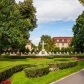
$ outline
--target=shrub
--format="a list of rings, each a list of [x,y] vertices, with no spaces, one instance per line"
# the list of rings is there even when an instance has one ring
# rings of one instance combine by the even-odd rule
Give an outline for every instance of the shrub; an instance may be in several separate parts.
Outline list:
[[[71,58],[54,58],[54,61],[73,61],[75,59]]]
[[[49,66],[47,65],[43,66],[45,65],[39,65],[35,67],[25,68],[24,71],[27,77],[40,77],[44,75],[49,73]]]
[[[59,69],[64,69],[76,66],[77,65],[77,61],[71,61],[67,62],[61,62],[56,64]]]
[[[3,79],[4,80],[8,78],[13,74],[24,69],[25,68],[29,66],[35,66],[33,65],[25,64],[21,64],[19,65],[14,66],[6,68],[5,69],[5,70],[0,71],[0,83]]]
[[[54,68],[55,70],[55,71],[60,69],[64,69],[76,66],[77,65],[77,61],[63,61],[59,62],[61,61],[57,62],[53,61],[55,62],[49,63],[48,64],[50,68]]]
[[[3,58],[15,59],[25,59],[29,56],[4,56]]]

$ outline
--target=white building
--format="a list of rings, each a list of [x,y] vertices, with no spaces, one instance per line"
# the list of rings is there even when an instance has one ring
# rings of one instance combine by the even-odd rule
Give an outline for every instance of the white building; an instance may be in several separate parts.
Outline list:
[[[61,48],[60,49],[69,47],[70,42],[71,44],[72,38],[73,37],[53,37],[54,42],[55,40],[56,46],[57,47]]]

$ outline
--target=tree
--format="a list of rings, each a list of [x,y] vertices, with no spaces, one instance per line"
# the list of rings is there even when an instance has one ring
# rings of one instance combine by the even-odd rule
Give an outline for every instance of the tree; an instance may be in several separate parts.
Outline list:
[[[36,21],[37,23],[36,14],[35,16],[36,11],[35,7],[33,5],[33,1],[31,0],[24,0],[24,2],[19,2],[18,7],[18,8],[20,12],[23,17],[23,19],[27,19],[25,20],[29,21],[30,25],[29,25],[25,28],[30,31],[31,31],[36,27],[37,27]]]
[[[11,47],[13,48],[17,48],[17,49],[26,44],[30,35],[29,36],[29,32],[33,30],[35,26],[36,23],[35,22],[33,26],[33,18],[31,15],[32,21],[29,17],[25,17],[24,19],[24,17],[21,13],[19,9],[19,5],[15,3],[15,0],[0,0],[0,55],[3,49],[5,49],[5,50]],[[36,14],[33,12],[29,13],[25,13],[29,15],[32,13],[34,15]],[[31,11],[33,11],[33,9],[28,9]],[[32,6],[34,5],[32,4],[31,4]]]
[[[46,35],[42,35],[41,40],[39,43],[38,47],[39,51],[43,48],[41,47],[42,45],[41,44],[43,40],[45,43],[45,45],[44,46],[46,51],[48,52],[53,51],[54,47],[55,49],[55,44],[51,37],[51,36]]]
[[[84,0],[79,0],[80,1],[84,6]]]
[[[79,52],[79,51],[83,52],[84,50],[84,12],[80,15],[79,16],[76,20],[76,24],[74,25],[72,31],[73,29],[74,36],[72,40],[71,46],[72,46],[76,49],[74,50]]]
[[[59,52],[60,52],[60,48],[59,47],[55,47],[53,50],[54,53]]]

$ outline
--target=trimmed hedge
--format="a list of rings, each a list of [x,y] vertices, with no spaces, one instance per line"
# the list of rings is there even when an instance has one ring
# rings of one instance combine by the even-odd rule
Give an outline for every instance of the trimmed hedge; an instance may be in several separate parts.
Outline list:
[[[15,66],[9,67],[0,71],[0,83],[3,79],[4,80],[8,78],[15,73],[22,70],[27,67],[31,66],[35,66],[34,65],[24,64],[19,64],[21,65],[17,65]]]
[[[27,77],[40,77],[49,73],[49,66],[47,65],[43,66],[45,65],[39,65],[35,67],[25,68],[24,71]]]
[[[55,55],[43,56],[11,56],[5,55],[7,56],[2,56],[2,58],[3,58],[16,59],[20,59],[33,58],[45,58],[49,59],[60,58],[71,58],[73,56],[67,55]]]
[[[64,69],[76,66],[77,65],[77,61],[71,61],[67,62],[63,62],[65,63],[61,62],[56,64],[59,69]]]
[[[64,69],[76,66],[77,65],[77,61],[65,61],[67,62],[62,62],[54,63],[56,62],[52,63],[49,63],[49,67],[59,69]]]
[[[54,61],[73,61],[75,59],[71,58],[54,58]]]
[[[14,59],[25,59],[29,56],[4,56],[1,58],[5,58]]]

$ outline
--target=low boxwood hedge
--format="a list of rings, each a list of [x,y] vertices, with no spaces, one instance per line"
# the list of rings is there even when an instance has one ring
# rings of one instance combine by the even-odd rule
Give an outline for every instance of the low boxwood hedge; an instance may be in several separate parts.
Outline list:
[[[49,67],[53,68],[64,69],[76,66],[77,65],[77,61],[68,61],[60,62],[61,61],[57,62],[49,63]]]
[[[5,58],[14,59],[25,59],[29,56],[4,56],[1,58]]]
[[[3,79],[4,80],[8,78],[13,74],[17,72],[22,70],[27,67],[34,66],[34,65],[25,64],[21,64],[19,65],[11,66],[4,69],[0,70],[0,83]]]
[[[71,58],[54,58],[54,61],[73,61],[75,59]]]
[[[58,67],[60,68],[58,69],[64,69],[76,66],[77,65],[77,61],[69,61],[67,62],[61,62],[56,64],[57,66]]]
[[[25,68],[24,71],[27,77],[40,77],[49,73],[49,66],[47,65],[39,65],[35,67]]]

